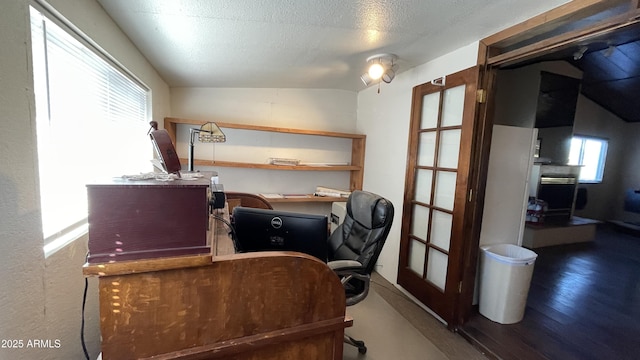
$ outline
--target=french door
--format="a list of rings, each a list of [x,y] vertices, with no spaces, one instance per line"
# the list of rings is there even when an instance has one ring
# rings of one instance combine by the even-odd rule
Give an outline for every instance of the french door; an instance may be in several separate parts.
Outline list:
[[[479,68],[475,67],[445,76],[441,80],[417,86],[413,89],[412,107],[401,236],[398,283],[448,323],[452,327],[456,315],[457,303],[462,286],[464,242],[465,229],[471,225],[465,223],[471,205],[471,175],[475,113],[477,107]]]

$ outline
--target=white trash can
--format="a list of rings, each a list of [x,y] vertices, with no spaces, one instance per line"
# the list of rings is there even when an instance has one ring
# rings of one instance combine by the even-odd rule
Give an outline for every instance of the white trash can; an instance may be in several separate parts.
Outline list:
[[[531,250],[512,244],[496,244],[481,247],[479,294],[479,311],[482,315],[495,322],[503,324],[511,324],[519,322],[523,318],[535,261],[537,254]]]

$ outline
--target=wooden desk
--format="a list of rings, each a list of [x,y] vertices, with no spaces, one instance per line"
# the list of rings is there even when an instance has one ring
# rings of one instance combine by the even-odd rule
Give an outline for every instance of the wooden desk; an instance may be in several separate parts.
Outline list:
[[[352,325],[352,320],[345,315],[345,293],[339,279],[327,265],[305,254],[286,252],[261,252],[242,254],[189,256],[85,265],[83,271],[85,276],[99,276],[100,321],[102,340],[102,360],[141,359],[218,359],[222,358],[245,359],[342,359],[344,328]],[[228,238],[224,227],[214,224],[216,232],[223,235],[214,240],[214,251],[226,251]]]
[[[225,223],[230,221],[229,213],[228,211],[229,207],[227,205],[222,209],[216,209],[214,213],[210,217],[210,230],[211,238],[209,242],[211,245],[211,255],[216,256],[229,255],[235,253],[233,242],[229,235],[230,229]]]

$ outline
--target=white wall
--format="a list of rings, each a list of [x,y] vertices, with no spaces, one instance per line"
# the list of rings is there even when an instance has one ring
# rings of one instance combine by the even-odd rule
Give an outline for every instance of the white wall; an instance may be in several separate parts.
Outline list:
[[[557,151],[561,147],[559,138],[552,133],[556,130],[562,130],[565,137],[572,134],[601,137],[609,140],[609,144],[603,181],[599,184],[582,184],[581,187],[587,187],[588,201],[585,209],[576,211],[574,215],[606,221],[613,219],[619,220],[640,219],[640,215],[626,214],[623,210],[624,189],[640,185],[640,177],[635,170],[635,164],[629,159],[640,156],[636,141],[640,127],[627,124],[616,116],[579,93],[573,129],[557,128],[540,129],[538,137],[542,139],[540,156],[557,159],[561,157],[548,154],[555,152],[568,153],[568,150]],[[534,126],[540,76],[540,71],[547,71],[582,79],[582,72],[566,62],[555,61],[536,64],[513,70],[503,70],[498,73],[495,122],[501,124],[528,127]],[[570,144],[564,140],[564,148]]]
[[[392,283],[396,283],[406,162],[412,91],[413,87],[444,75],[476,65],[478,43],[474,43],[420,66],[401,73],[389,84],[382,84],[380,94],[375,85],[356,94],[345,91],[314,89],[229,89],[203,88],[171,88],[171,116],[185,118],[275,126],[362,133],[367,135],[365,161],[364,190],[372,191],[388,198],[395,206],[394,224],[384,249],[378,261],[377,271]],[[248,169],[216,168],[226,189],[256,192],[255,176],[247,174]],[[261,186],[275,186],[271,172],[263,170],[253,170],[260,179]],[[296,177],[282,177],[276,174],[288,186],[299,189],[300,183]],[[319,174],[313,173],[311,182],[318,182]],[[315,212],[317,205],[301,210]],[[219,144],[215,150],[216,160],[220,154]]]
[[[550,72],[576,78],[582,78],[582,71],[564,61],[547,61],[519,68],[499,71],[496,80],[496,97],[494,116],[494,124],[531,128],[535,127],[542,71]],[[538,137],[541,139],[540,158],[558,163],[567,163],[572,127],[552,127],[539,129]]]
[[[87,248],[86,236],[45,259],[43,253],[36,152],[35,113],[30,55],[29,0],[4,1],[0,13],[0,80],[2,84],[0,92],[0,165],[0,266],[3,275],[0,281],[0,339],[22,339],[26,342],[30,339],[59,339],[61,347],[56,349],[0,349],[0,359],[83,359],[80,337],[81,305],[84,282],[81,270]],[[153,107],[153,118],[160,121],[169,111],[169,90],[165,83],[94,0],[50,0],[56,9],[110,53],[152,89]],[[99,325],[96,280],[91,278],[87,308],[86,339],[91,355],[95,358],[99,350]]]
[[[305,129],[352,133],[356,132],[356,93],[351,91],[319,89],[227,88],[171,88],[171,108],[173,117],[287,128]],[[306,162],[351,162],[351,140],[303,135],[295,135],[228,129],[223,129],[227,137],[227,142],[218,144],[194,144],[195,158],[258,163],[266,163],[271,157],[294,158]],[[222,167],[212,168],[195,166],[195,170],[216,170],[225,190],[255,193],[313,193],[317,185],[349,189],[349,172],[306,171],[287,171]],[[294,204],[274,204],[275,209],[330,214],[330,203],[298,203]],[[176,149],[184,158],[188,152],[188,126],[178,126]]]
[[[537,129],[521,127],[498,125],[494,125],[492,134],[485,193],[484,208],[479,242],[479,246],[502,243],[521,245],[524,230],[529,191],[529,180],[533,163],[533,155],[535,143],[537,136]]]
[[[640,123],[624,123],[620,144],[624,144],[621,153],[621,161],[620,165],[621,169],[619,179],[619,184],[616,195],[616,202],[617,206],[614,209],[614,219],[624,221],[628,221],[636,223],[640,223],[640,214],[625,211],[621,206],[624,200],[624,196],[620,193],[629,189],[640,190],[640,171],[638,171],[638,164],[640,164],[640,141],[637,140],[640,138]]]
[[[214,120],[235,123],[250,124],[277,127],[293,127],[305,129],[322,130],[344,132],[354,132],[356,128],[356,93],[351,91],[322,89],[285,89],[263,88],[171,88],[171,116],[203,120]]]
[[[533,128],[535,124],[541,80],[540,73],[542,71],[550,72],[576,78],[582,78],[582,72],[578,69],[564,61],[548,61],[513,69],[499,71],[496,80],[496,87],[494,116],[494,124]]]
[[[0,109],[0,157],[2,166],[0,170],[0,264],[2,271],[0,282],[0,339],[13,339],[45,338],[49,335],[45,326],[44,285],[45,264],[42,248],[42,237],[36,176],[35,127],[33,114],[34,100],[32,93],[32,75],[27,57],[28,49],[29,21],[26,1],[4,2],[0,14],[0,45],[1,51],[0,72]],[[43,357],[43,351],[0,349],[0,358],[30,359]]]
[[[534,128],[540,82],[540,70],[538,66],[534,65],[521,68],[508,70],[503,70],[499,71],[496,77],[495,96],[495,106],[493,118],[494,124],[530,128]]]
[[[604,174],[602,183],[596,184],[582,184],[581,186],[587,188],[587,206],[582,210],[577,210],[574,215],[606,221],[614,219],[622,221],[623,205],[623,198],[625,186],[633,186],[623,180],[631,176],[638,180],[637,169],[637,163],[627,163],[626,159],[634,153],[633,148],[638,149],[635,144],[640,133],[640,127],[633,127],[581,94],[578,99],[573,135],[597,136],[609,140]]]
[[[397,277],[406,167],[412,92],[413,87],[440,77],[474,66],[477,60],[478,46],[476,42],[417,67],[401,73],[389,84],[382,84],[378,94],[376,85],[358,93],[358,116],[357,127],[358,131],[367,135],[364,183],[363,189],[379,194],[387,198],[394,204],[395,210],[394,222],[385,246],[377,264],[377,271],[390,282],[396,283]]]

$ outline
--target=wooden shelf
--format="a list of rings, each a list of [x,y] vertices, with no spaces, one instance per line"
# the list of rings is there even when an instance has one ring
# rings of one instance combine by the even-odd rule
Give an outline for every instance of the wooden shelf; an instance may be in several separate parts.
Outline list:
[[[216,121],[217,126],[224,128],[281,133],[296,135],[307,135],[349,139],[352,141],[350,165],[277,165],[261,163],[254,163],[229,161],[194,159],[194,164],[202,166],[231,167],[239,168],[296,171],[350,171],[349,191],[362,189],[363,181],[365,147],[366,135],[305,129],[296,129],[264,126],[230,123]],[[209,121],[166,117],[164,121],[164,126],[174,144],[176,143],[177,124],[203,125]],[[268,199],[274,202],[319,202],[340,201],[312,195],[308,198],[300,198]],[[181,164],[187,164],[187,159],[181,158]]]
[[[292,203],[301,202],[299,203],[308,202],[346,202],[347,198],[340,197],[320,196],[316,196],[312,194],[309,194],[304,197],[299,196],[289,197],[285,195],[283,198],[266,198],[271,203]]]
[[[298,129],[274,127],[255,125],[231,123],[215,121],[215,123],[222,128],[228,128],[246,130],[273,132],[295,134],[346,138],[357,139],[365,139],[367,135],[348,133],[303,129]],[[165,129],[169,132],[174,142],[175,140],[175,132],[176,124],[183,124],[202,125],[210,121],[202,120],[197,120],[167,117],[164,120]],[[169,130],[169,127],[172,127],[174,131]]]
[[[233,167],[262,169],[283,170],[306,171],[346,171],[359,170],[361,167],[350,165],[334,165],[320,166],[298,165],[277,165],[269,164],[247,163],[240,162],[218,161],[204,160],[194,159],[194,164],[202,166]],[[188,164],[188,159],[180,158],[181,164]]]

